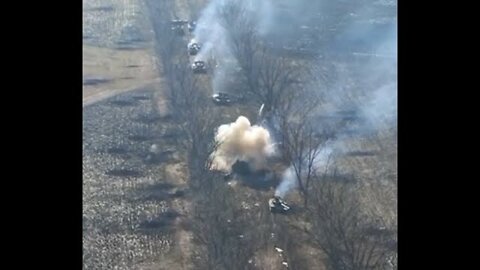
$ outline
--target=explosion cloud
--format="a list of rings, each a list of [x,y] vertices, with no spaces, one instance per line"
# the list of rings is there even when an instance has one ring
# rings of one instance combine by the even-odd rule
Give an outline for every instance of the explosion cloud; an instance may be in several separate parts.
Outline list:
[[[231,166],[238,160],[244,161],[249,163],[253,170],[265,168],[268,157],[272,156],[275,152],[274,148],[274,144],[271,138],[269,131],[263,127],[255,125],[252,126],[249,120],[243,116],[239,116],[235,122],[229,124],[221,125],[218,129],[215,138],[215,142],[219,144],[216,150],[212,155],[212,169],[220,170],[229,172],[231,170]]]

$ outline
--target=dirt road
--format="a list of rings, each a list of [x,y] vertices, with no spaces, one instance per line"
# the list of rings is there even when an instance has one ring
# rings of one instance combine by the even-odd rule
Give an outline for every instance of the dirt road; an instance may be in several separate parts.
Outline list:
[[[153,46],[152,29],[148,16],[144,16],[145,12],[143,1],[135,0],[116,1],[110,0],[84,0],[83,13],[83,107],[111,96],[147,86],[159,81]]]

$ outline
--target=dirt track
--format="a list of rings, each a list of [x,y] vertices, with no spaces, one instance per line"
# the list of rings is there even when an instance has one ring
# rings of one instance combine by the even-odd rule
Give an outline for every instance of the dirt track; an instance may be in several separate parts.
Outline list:
[[[160,78],[155,78],[157,79],[150,80],[142,84],[133,86],[133,87],[121,89],[107,89],[103,91],[98,91],[85,96],[85,92],[84,94],[83,101],[83,107],[94,104],[95,103],[100,101],[117,95],[120,94],[128,92],[142,89],[147,88],[153,88],[158,87],[158,84],[162,82]]]
[[[154,44],[151,37],[152,27],[147,16],[144,16],[145,12],[143,1],[135,0],[127,0],[120,2],[109,0],[84,0],[83,15],[83,81],[83,106],[88,105],[108,97],[150,85],[158,80],[158,72],[153,48]]]

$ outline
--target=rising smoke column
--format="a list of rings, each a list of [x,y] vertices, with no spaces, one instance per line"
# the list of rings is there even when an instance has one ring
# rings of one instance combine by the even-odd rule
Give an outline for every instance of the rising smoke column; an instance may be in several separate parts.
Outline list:
[[[213,59],[216,61],[213,71],[212,83],[213,93],[223,92],[221,90],[225,87],[225,83],[229,66],[222,64],[219,65],[218,61],[225,59],[229,59],[233,58],[230,48],[225,28],[221,24],[220,18],[217,10],[228,1],[226,0],[215,0],[210,2],[202,12],[200,18],[198,19],[197,26],[193,34],[194,36],[194,40],[198,41],[201,46],[199,53],[195,57],[195,61],[207,61]]]
[[[282,175],[282,179],[280,183],[277,187],[275,191],[275,196],[284,197],[287,193],[289,191],[297,187],[297,183],[295,170],[293,166],[292,165],[286,169],[283,173]]]
[[[215,141],[218,145],[217,149],[212,155],[212,169],[220,170],[228,172],[231,170],[231,166],[238,160],[248,162],[252,169],[256,170],[265,168],[268,156],[269,157],[275,154],[274,144],[271,138],[268,130],[260,126],[254,125],[252,126],[249,120],[243,116],[239,116],[235,122],[229,124],[221,125],[218,129],[215,137]]]
[[[313,161],[313,167],[314,173],[319,174],[326,172],[331,161],[332,153],[333,155],[334,150],[340,148],[338,141],[334,141],[325,145],[320,151]],[[297,187],[298,183],[295,168],[292,164],[284,172],[282,175],[281,182],[277,187],[275,191],[275,196],[283,197],[291,190]]]
[[[373,26],[360,36],[364,38],[372,36],[370,40],[374,53],[364,55],[370,57],[360,65],[353,68],[340,66],[337,71],[338,76],[332,87],[325,92],[325,102],[337,110],[355,111],[362,121],[354,127],[360,134],[370,134],[385,128],[396,127],[397,113],[397,33],[396,23],[392,23],[381,36],[376,34]],[[334,152],[339,151],[343,148],[346,135],[342,132],[354,128],[350,125],[335,131],[336,139],[322,149],[314,164],[315,170],[320,173],[325,172],[329,158]],[[296,176],[293,164],[283,174],[281,182],[276,191],[275,195],[283,197],[291,190],[297,187]],[[358,35],[358,23],[353,23],[343,34],[354,39],[354,35]],[[360,93],[355,93],[355,88],[359,88],[366,92]],[[349,75],[356,73],[359,79],[355,80]],[[354,100],[348,97],[354,94]]]
[[[238,62],[231,50],[232,46],[228,31],[222,25],[222,18],[218,11],[230,4],[237,5],[241,9],[246,10],[245,17],[239,20],[248,19],[253,19],[256,23],[257,28],[260,33],[267,32],[271,24],[271,14],[273,10],[270,0],[212,0],[202,12],[197,22],[196,28],[193,34],[195,40],[201,45],[201,49],[195,57],[195,61],[207,61],[214,58],[215,65],[213,71],[212,83],[213,93],[223,92],[228,86],[228,81],[233,75],[238,68]],[[242,23],[241,21],[236,23]]]

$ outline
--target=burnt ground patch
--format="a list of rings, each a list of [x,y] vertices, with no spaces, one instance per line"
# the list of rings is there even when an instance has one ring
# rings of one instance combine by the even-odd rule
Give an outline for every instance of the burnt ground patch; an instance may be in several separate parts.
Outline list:
[[[157,201],[155,202],[165,201],[176,198],[184,197],[186,193],[185,190],[177,189],[173,188],[175,189],[167,190],[157,190],[143,191],[139,191],[137,194],[137,199],[141,201]]]
[[[87,11],[106,12],[111,12],[115,10],[116,9],[112,6],[98,6],[100,7],[95,7],[84,9]]]
[[[138,228],[139,232],[144,233],[153,233],[169,231],[174,229],[174,225],[175,221],[180,215],[179,213],[173,210],[168,210],[168,211],[161,213],[153,219],[144,221],[140,223]]]
[[[133,121],[144,124],[152,124],[157,123],[163,120],[163,119],[160,115],[151,113],[147,113],[149,114],[141,114],[133,119]]]
[[[274,173],[266,170],[254,172],[247,174],[236,174],[236,179],[240,179],[240,184],[247,187],[258,190],[267,191],[277,186],[279,182],[279,178],[275,177]]]
[[[164,212],[159,215],[160,218],[173,219],[174,219],[180,216],[180,214],[176,211],[171,209],[169,210],[168,210]]]
[[[178,189],[175,185],[165,182],[160,182],[162,183],[157,183],[153,185],[146,186],[137,190],[136,195],[137,200],[146,201],[165,201],[176,198],[184,197],[187,192],[183,189]]]
[[[169,192],[169,196],[172,198],[180,198],[185,196],[186,194],[186,190],[180,189],[178,189],[174,191],[170,193]]]
[[[131,99],[127,99],[123,98],[124,99],[115,99],[108,102],[107,104],[112,105],[110,106],[120,107],[135,106],[139,104],[135,102],[135,101]]]
[[[278,186],[279,180],[272,171],[266,170],[253,171],[247,162],[241,161],[236,161],[232,166],[232,172],[230,175],[226,175],[224,179],[228,180],[234,177],[239,180],[242,185],[258,190],[262,190],[267,191],[273,187]]]
[[[106,83],[111,81],[110,79],[99,77],[88,77],[83,79],[83,85],[90,86]]]
[[[141,222],[138,228],[138,232],[140,233],[147,234],[155,234],[168,232],[174,229],[171,226],[173,222],[168,219],[160,218],[155,218],[155,219],[148,221]]]
[[[139,170],[134,169],[130,168],[115,168],[106,171],[105,174],[111,176],[126,178],[135,177],[139,177],[143,176],[143,173]]]
[[[153,201],[157,202],[166,201],[171,198],[169,192],[162,190],[154,190],[156,191],[152,191],[148,192],[139,194],[138,199],[141,201]]]
[[[176,186],[172,184],[164,182],[160,183],[159,183],[149,186],[143,189],[147,191],[152,190],[169,190],[175,188]]]

